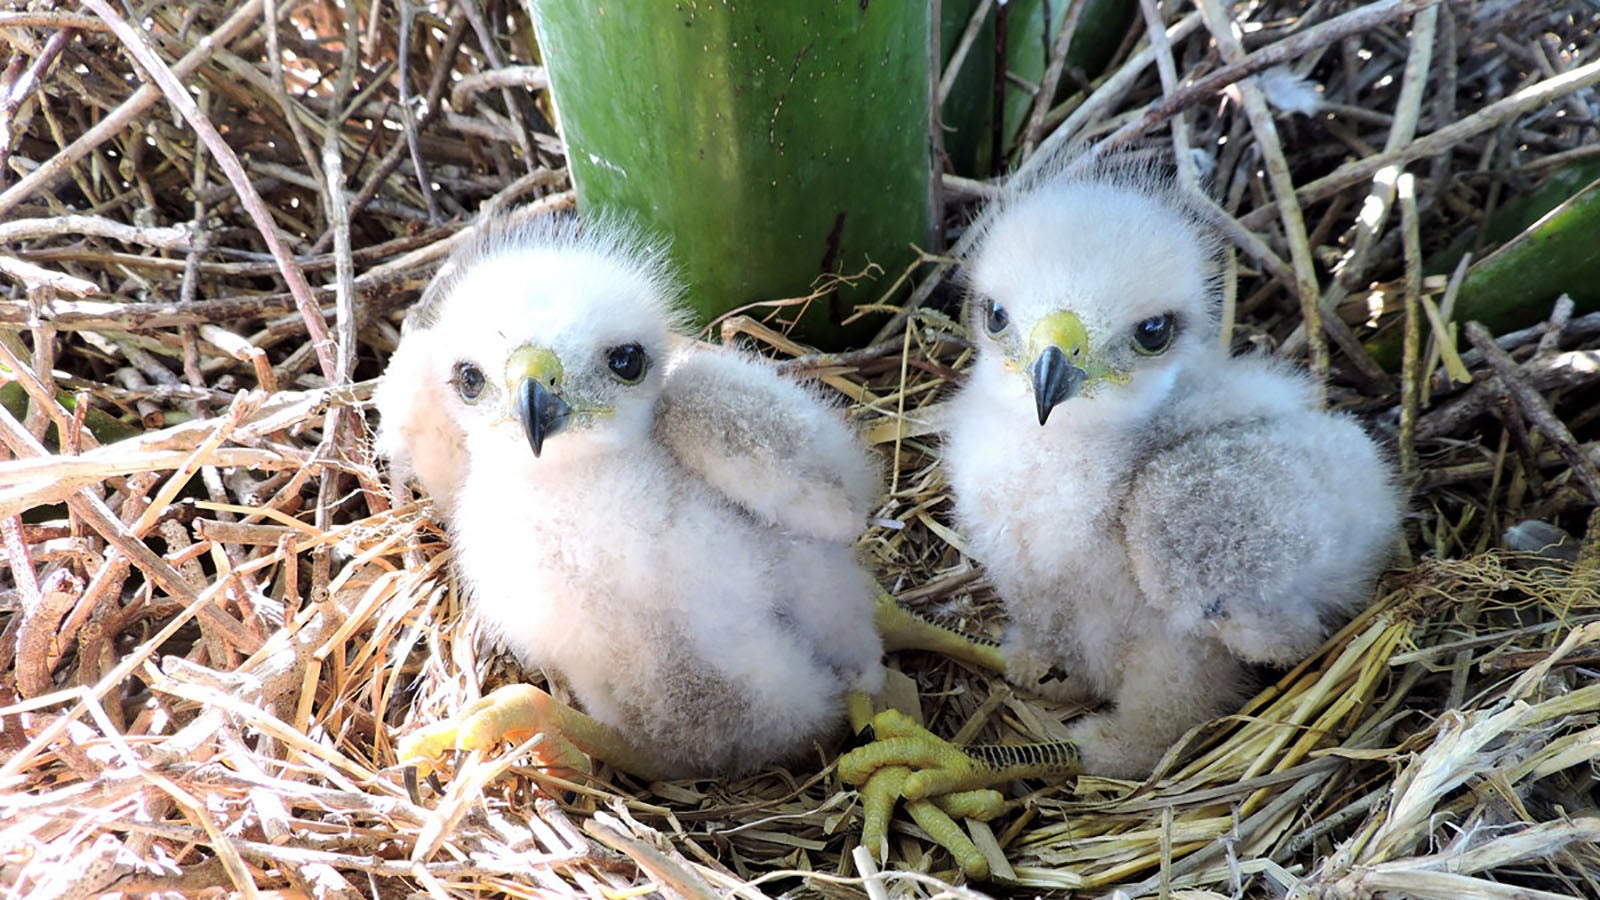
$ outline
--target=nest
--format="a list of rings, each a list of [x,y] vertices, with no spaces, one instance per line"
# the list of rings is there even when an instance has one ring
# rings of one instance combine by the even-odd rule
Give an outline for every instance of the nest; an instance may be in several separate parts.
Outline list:
[[[394,738],[517,674],[476,642],[449,572],[449,547],[424,507],[389,486],[371,456],[366,403],[408,305],[478,211],[538,216],[573,205],[559,141],[531,97],[545,81],[502,30],[527,24],[469,2],[445,7],[284,4],[151,4],[137,12],[91,0],[82,14],[39,5],[0,13],[0,285],[0,542],[0,886],[15,895],[526,896],[966,895],[948,857],[900,821],[881,868],[854,853],[860,804],[830,769],[838,748],[818,748],[812,762],[742,780],[643,784],[618,771],[571,783],[529,764],[528,747],[460,760],[438,795],[414,804],[395,765]],[[1038,111],[1041,148],[1082,139],[1161,150],[1212,147],[1212,192],[1235,251],[1227,321],[1235,344],[1263,346],[1328,373],[1330,403],[1357,412],[1383,434],[1415,489],[1406,547],[1369,610],[1233,715],[1193,730],[1146,783],[1016,784],[1007,816],[967,826],[996,868],[990,891],[1135,896],[1534,897],[1600,895],[1595,763],[1600,757],[1600,609],[1595,417],[1600,317],[1559,302],[1538,326],[1496,335],[1465,326],[1470,349],[1458,355],[1448,307],[1456,279],[1426,280],[1419,262],[1562,165],[1595,155],[1596,14],[1575,4],[1455,3],[1260,3],[1242,12],[1242,40],[1212,0],[1166,15],[1155,47],[1140,21],[1092,96]],[[951,521],[933,433],[938,408],[970,357],[941,256],[909,270],[878,340],[861,350],[819,355],[785,337],[783,302],[722,323],[721,331],[838,390],[891,469],[891,490],[862,549],[900,601],[970,630],[995,632],[1003,617]],[[890,660],[917,683],[931,728],[960,741],[1059,738],[1066,711],[950,661],[908,652]],[[1398,375],[1375,364],[1362,342],[1408,319],[1413,336]],[[949,177],[945,196],[953,236],[989,183]]]

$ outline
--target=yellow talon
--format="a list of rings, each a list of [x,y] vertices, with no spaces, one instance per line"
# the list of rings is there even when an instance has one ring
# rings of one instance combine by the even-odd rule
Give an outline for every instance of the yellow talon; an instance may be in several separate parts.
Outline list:
[[[1071,742],[960,747],[936,736],[899,711],[890,709],[871,717],[872,741],[842,756],[837,764],[841,779],[860,788],[864,807],[862,844],[880,855],[886,852],[888,818],[897,799],[905,799],[907,812],[935,842],[947,849],[970,879],[988,878],[991,865],[956,820],[989,821],[1005,810],[1004,797],[988,786],[1020,778],[1065,778],[1078,773],[1078,750]]]
[[[890,766],[908,766],[919,771],[909,777],[914,780],[928,770],[949,771],[960,774],[956,777],[981,777],[980,767],[958,747],[932,734],[899,711],[891,709],[879,713],[872,719],[873,742],[846,753],[839,761],[840,777],[848,783],[862,785],[878,770]],[[925,791],[907,799],[923,799],[931,796],[931,792]],[[951,789],[956,790],[985,786],[981,784],[969,784]]]
[[[966,876],[971,879],[986,879],[990,873],[989,863],[975,844],[952,818],[929,800],[907,801],[906,807],[913,820],[926,832],[933,841],[948,850]]]
[[[953,818],[968,818],[985,822],[990,821],[1004,811],[1004,797],[1000,792],[990,789],[960,791],[930,798],[933,803]]]
[[[408,785],[416,777],[426,777],[436,770],[440,761],[453,751],[491,750],[504,741],[518,743],[540,732],[547,736],[536,754],[538,764],[566,778],[591,771],[590,759],[567,739],[549,714],[549,708],[554,702],[546,693],[530,685],[517,684],[504,687],[468,705],[456,716],[427,726],[403,737],[395,748],[400,763],[415,770],[414,775],[408,774]]]
[[[909,768],[895,766],[878,769],[860,786],[863,808],[863,819],[861,843],[880,859],[887,859],[887,837],[889,820],[894,806],[900,797],[900,789],[906,776],[910,774]]]

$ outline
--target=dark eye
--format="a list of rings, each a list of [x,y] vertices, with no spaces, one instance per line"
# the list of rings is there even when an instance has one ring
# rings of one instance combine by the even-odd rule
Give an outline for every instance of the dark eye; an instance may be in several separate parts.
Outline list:
[[[458,392],[463,399],[470,402],[476,400],[481,394],[486,384],[485,378],[481,369],[475,364],[463,361],[456,364],[453,379]]]
[[[647,364],[647,356],[643,347],[637,343],[630,343],[611,348],[608,352],[607,360],[608,366],[615,377],[624,383],[633,384],[641,380],[645,372]]]
[[[1136,352],[1145,355],[1158,355],[1164,352],[1170,347],[1176,330],[1174,317],[1170,314],[1162,314],[1145,319],[1135,325],[1133,331],[1133,345]]]
[[[1010,322],[1009,315],[1002,305],[992,299],[985,301],[985,328],[991,336],[997,336],[1005,331],[1009,326]]]

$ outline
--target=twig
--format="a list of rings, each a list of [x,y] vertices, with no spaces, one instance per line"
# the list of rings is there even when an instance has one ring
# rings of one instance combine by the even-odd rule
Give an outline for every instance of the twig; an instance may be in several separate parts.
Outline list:
[[[979,0],[970,17],[940,77],[937,89],[937,105],[942,108],[964,64],[972,45],[987,19],[994,0]],[[998,109],[994,114],[999,115]]]
[[[160,88],[147,84],[142,86],[120,105],[42,165],[0,194],[0,217],[40,189],[48,188],[76,162],[119,134],[143,115],[164,94]],[[263,0],[248,1],[171,67],[170,73],[176,81],[186,78],[203,65],[218,48],[226,45],[259,18]],[[111,22],[101,21],[95,30],[110,30]]]
[[[1330,174],[1300,187],[1295,195],[1297,203],[1306,204],[1315,202],[1371,177],[1382,168],[1441,153],[1465,140],[1582,89],[1600,83],[1600,59],[1518,91],[1446,126],[1440,128],[1391,153],[1384,153],[1347,163]],[[1245,225],[1253,228],[1262,226],[1279,212],[1274,200],[1240,218]]]
[[[1583,484],[1593,502],[1600,502],[1600,472],[1581,450],[1578,441],[1535,388],[1529,384],[1516,362],[1494,342],[1492,335],[1476,321],[1466,324],[1466,337],[1480,351],[1524,416],[1549,439],[1572,468],[1575,475]]]
[[[1290,254],[1309,353],[1309,367],[1315,381],[1319,404],[1324,394],[1329,365],[1320,305],[1320,291],[1301,209],[1294,199],[1295,189],[1270,108],[1259,87],[1252,81],[1239,82],[1243,106],[1257,141],[1274,195],[1280,199],[1279,207]],[[1244,59],[1244,51],[1232,28],[1232,18],[1219,0],[1198,0],[1222,56],[1236,64]]]
[[[1212,98],[1224,88],[1252,75],[1357,34],[1370,30],[1383,23],[1439,2],[1439,0],[1381,0],[1360,6],[1346,13],[1238,59],[1150,106],[1136,119],[1121,127],[1097,144],[1096,153],[1106,153],[1122,147],[1180,111]],[[1261,223],[1248,223],[1254,228]]]
[[[1163,96],[1171,96],[1178,88],[1179,80],[1171,43],[1167,38],[1157,0],[1140,0],[1141,13],[1146,24],[1146,36],[1156,54],[1155,58]],[[1190,154],[1191,144],[1187,120],[1181,112],[1172,117],[1170,126],[1174,161],[1180,183],[1185,191],[1195,195],[1203,194],[1193,158]]]
[[[0,245],[29,240],[74,235],[104,238],[161,249],[186,250],[190,248],[194,236],[189,226],[150,227],[132,226],[98,216],[71,214],[42,219],[19,219],[0,223]]]
[[[1026,159],[1013,176],[1017,179],[1056,168],[1081,138],[1082,132],[1093,119],[1122,98],[1134,85],[1155,59],[1155,48],[1147,44],[1144,49],[1130,57],[1111,77],[1106,79],[1042,141],[1035,153]],[[1202,25],[1202,15],[1196,10],[1166,30],[1168,42],[1183,40]],[[1108,152],[1116,148],[1104,139],[1096,146],[1096,152]],[[1171,114],[1152,120],[1139,134]]]
[[[37,288],[48,288],[54,291],[79,296],[97,296],[101,294],[100,287],[95,283],[51,270],[17,258],[0,254],[0,271],[17,279],[27,286]],[[24,314],[16,318],[25,320],[28,316]]]
[[[1049,55],[1048,64],[1033,103],[1026,125],[1021,151],[1023,158],[1031,155],[1038,146],[1044,130],[1046,119],[1058,87],[1080,19],[1087,3],[1080,0],[1070,0],[1064,19],[1060,24]],[[1046,11],[1046,32],[1049,25],[1048,5]],[[997,109],[994,115],[1003,115],[1003,110]]]
[[[438,206],[438,200],[419,145],[419,122],[412,106],[410,91],[410,44],[415,28],[415,0],[397,0],[401,18],[401,23],[398,35],[398,103],[405,141],[416,179],[417,189],[423,198],[428,214],[430,224],[437,225],[443,218]]]
[[[144,35],[129,26],[105,0],[85,0],[86,5],[104,20],[130,53],[205,143],[230,181],[273,256],[303,318],[324,377],[330,381],[336,379],[336,365],[332,344],[304,274],[283,243],[277,227],[235,153],[200,110],[173,70],[167,66],[146,42]]]
[[[459,111],[469,107],[469,98],[484,91],[514,88],[531,92],[549,89],[549,77],[545,68],[538,66],[524,65],[520,66],[507,66],[469,74],[462,77],[451,86],[451,106]]]
[[[1418,465],[1415,446],[1417,417],[1420,411],[1420,395],[1424,373],[1420,356],[1421,315],[1420,302],[1423,262],[1414,177],[1409,174],[1401,175],[1397,186],[1400,201],[1406,274],[1405,283],[1405,311],[1400,390],[1398,450],[1400,455],[1402,484],[1411,484],[1415,479]]]

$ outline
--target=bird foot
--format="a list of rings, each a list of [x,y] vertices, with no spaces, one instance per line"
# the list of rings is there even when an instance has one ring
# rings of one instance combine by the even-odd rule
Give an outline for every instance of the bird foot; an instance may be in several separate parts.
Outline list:
[[[838,761],[842,780],[859,787],[865,809],[861,843],[882,860],[886,855],[888,821],[896,802],[904,798],[908,814],[936,843],[948,850],[969,879],[986,879],[991,865],[976,845],[955,821],[957,817],[988,821],[1003,811],[1004,798],[995,790],[983,789],[990,783],[963,750],[920,727],[905,714],[893,709],[877,713],[869,727],[872,742],[848,753]]]
[[[398,743],[397,754],[402,765],[407,766],[406,780],[414,799],[416,779],[430,777],[442,760],[453,751],[490,750],[503,741],[517,743],[541,732],[546,738],[534,751],[538,764],[563,777],[572,777],[592,771],[589,758],[560,733],[552,708],[557,702],[543,691],[530,685],[520,684],[504,687],[470,704],[458,714],[407,735]]]
[[[1016,745],[957,746],[920,727],[903,713],[892,709],[874,715],[870,726],[871,742],[844,755],[838,762],[841,779],[860,788],[864,810],[862,844],[881,855],[886,844],[888,819],[896,800],[905,799],[907,811],[935,842],[947,849],[970,879],[988,878],[990,862],[954,821],[955,816],[987,821],[1002,812],[1005,800],[992,786],[1018,778],[1066,779],[1080,772],[1078,748],[1069,742]]]

